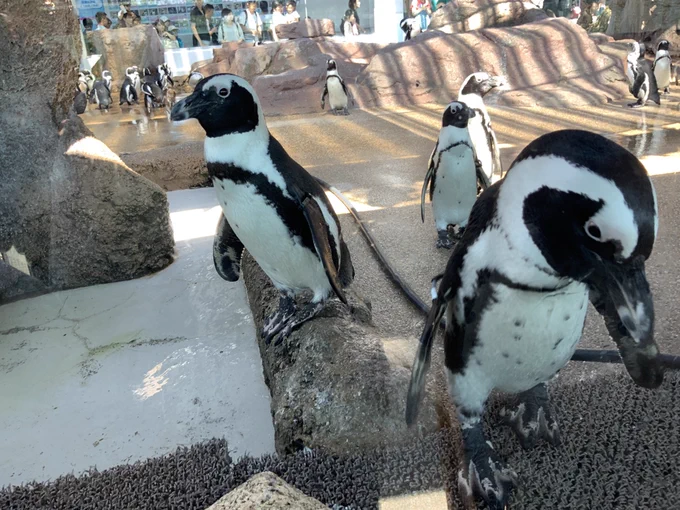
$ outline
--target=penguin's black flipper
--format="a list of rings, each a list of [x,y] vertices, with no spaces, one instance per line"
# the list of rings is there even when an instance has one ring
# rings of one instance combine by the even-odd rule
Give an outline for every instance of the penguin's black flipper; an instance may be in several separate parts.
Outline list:
[[[475,158],[475,165],[477,178],[482,190],[485,190],[492,185],[491,184],[488,177],[484,171],[481,162]]]
[[[218,274],[226,281],[234,282],[239,280],[240,274],[241,259],[244,248],[244,246],[222,213],[221,213],[213,245],[213,261]]]
[[[340,243],[341,262],[340,260],[340,275],[339,273],[340,282],[344,288],[348,287],[354,279],[355,275],[355,271],[352,262],[350,252],[343,238]]]
[[[409,427],[413,425],[417,417],[425,386],[425,377],[431,361],[431,353],[433,342],[439,325],[446,309],[447,305],[446,301],[439,298],[435,298],[429,313],[422,333],[420,339],[419,345],[413,365],[407,396],[406,411],[406,422]]]
[[[430,187],[430,199],[432,200],[434,188],[433,184],[436,176],[436,169],[434,161],[435,156],[437,152],[438,146],[438,139],[428,161],[428,170],[426,174],[421,192],[421,219],[424,224],[425,219],[424,211],[425,197],[427,192],[428,184]]]
[[[133,86],[135,85],[130,85],[130,96],[133,98],[134,102],[138,102],[138,94],[136,88]]]
[[[321,104],[321,108],[324,109],[325,109],[325,99],[328,94],[328,91],[327,80],[322,91]]]
[[[322,263],[329,281],[338,298],[345,304],[347,304],[347,299],[342,289],[342,285],[339,278],[339,273],[334,262],[330,244],[329,231],[326,221],[319,205],[312,196],[308,195],[301,202],[303,213],[312,233],[312,237],[316,251]]]

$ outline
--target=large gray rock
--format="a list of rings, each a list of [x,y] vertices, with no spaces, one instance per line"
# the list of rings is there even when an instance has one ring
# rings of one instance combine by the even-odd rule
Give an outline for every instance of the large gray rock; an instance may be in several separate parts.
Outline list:
[[[370,306],[348,288],[349,309],[336,300],[331,300],[320,316],[302,326],[280,345],[265,345],[260,336],[264,319],[278,304],[278,292],[247,252],[241,266],[257,330],[265,380],[270,389],[276,448],[279,453],[289,453],[305,447],[318,448],[337,453],[356,451],[379,446],[401,444],[411,441],[416,433],[437,430],[439,406],[428,395],[422,405],[418,423],[413,430],[407,429],[405,421],[405,404],[411,364],[416,353],[412,340],[393,339],[386,341],[371,322]]]
[[[112,72],[114,84],[119,85],[125,78],[125,69],[136,64],[141,69],[147,67],[153,68],[164,63],[164,48],[155,28],[150,25],[139,25],[135,27],[87,32],[87,36],[94,47],[97,54],[103,55],[96,67],[106,69]]]
[[[270,471],[266,471],[253,476],[246,482],[234,489],[208,508],[206,510],[293,510],[327,510],[328,507],[317,500],[306,495],[294,487],[290,486],[283,480]]]
[[[5,3],[0,21],[0,51],[5,65],[0,66],[0,158],[3,162],[3,177],[0,181],[0,252],[8,252],[13,247],[26,258],[30,274],[51,290],[130,279],[161,269],[172,261],[174,247],[166,197],[161,189],[133,172],[88,131],[77,116],[67,117],[72,104],[80,55],[78,19],[69,2],[57,2],[55,11],[48,9],[41,0],[26,1]]]
[[[611,19],[606,33],[618,39],[627,38],[655,42],[662,34],[669,39],[677,52],[680,45],[680,38],[676,32],[677,25],[680,20],[680,2],[676,0],[614,0],[608,5],[611,9]]]
[[[429,26],[429,30],[438,30],[449,34],[478,30],[483,28],[513,26],[541,20],[548,18],[547,14],[533,3],[519,0],[457,0],[445,5],[433,13]]]

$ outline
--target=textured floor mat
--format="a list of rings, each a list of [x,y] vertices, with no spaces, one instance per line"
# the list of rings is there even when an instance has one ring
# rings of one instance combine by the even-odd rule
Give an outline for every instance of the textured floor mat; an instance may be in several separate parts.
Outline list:
[[[557,384],[551,388],[552,399],[561,427],[563,445],[559,448],[541,445],[531,451],[522,451],[512,433],[506,427],[496,427],[499,400],[490,404],[487,423],[493,444],[520,476],[521,485],[512,498],[511,509],[572,509],[625,510],[677,508],[680,495],[680,373],[668,373],[661,389],[654,391],[639,389],[624,373],[611,373],[572,384]],[[456,476],[458,450],[456,432],[443,431],[439,434],[418,441],[408,447],[388,449],[351,457],[329,456],[317,453],[284,457],[246,458],[232,465],[225,441],[217,440],[178,450],[172,455],[77,477],[67,475],[47,484],[30,484],[0,491],[0,509],[203,509],[257,472],[270,470],[304,492],[335,508],[367,509],[376,508],[380,497],[424,489],[447,488],[451,508],[462,508],[450,483]]]

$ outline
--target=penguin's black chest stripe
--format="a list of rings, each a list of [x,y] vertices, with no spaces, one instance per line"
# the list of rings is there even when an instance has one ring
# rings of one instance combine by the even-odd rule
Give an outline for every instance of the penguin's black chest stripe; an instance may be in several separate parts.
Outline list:
[[[301,240],[302,245],[316,255],[311,231],[305,219],[300,205],[294,200],[284,195],[282,189],[270,182],[264,174],[250,172],[232,164],[220,163],[207,163],[210,175],[215,182],[215,186],[220,186],[220,180],[228,180],[238,185],[251,184],[257,191],[276,212],[290,232],[291,237],[298,236]],[[329,236],[332,245],[335,243],[329,232]],[[331,246],[332,253],[336,253],[335,246]]]

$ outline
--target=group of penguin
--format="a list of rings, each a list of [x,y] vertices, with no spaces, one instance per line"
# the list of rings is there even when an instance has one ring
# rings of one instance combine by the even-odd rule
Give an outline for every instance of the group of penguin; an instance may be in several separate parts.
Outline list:
[[[628,105],[633,108],[644,107],[649,99],[658,105],[661,105],[660,90],[665,95],[670,94],[670,85],[673,80],[678,84],[679,79],[677,66],[672,63],[670,52],[670,44],[668,40],[662,39],[657,44],[655,59],[651,62],[645,58],[646,47],[643,43],[633,42],[632,48],[627,57],[626,70],[630,91],[637,101]]]
[[[175,97],[172,74],[168,66],[164,63],[153,70],[147,67],[142,70],[141,77],[138,66],[127,67],[119,94],[119,105],[129,105],[138,104],[140,93],[144,96],[145,111],[150,114],[154,108],[166,106],[172,107]],[[112,104],[112,85],[113,77],[111,72],[107,70],[102,71],[101,79],[97,80],[92,72],[88,70],[79,71],[79,76],[74,99],[74,109],[77,114],[82,114],[86,111],[88,101],[97,105],[99,110],[108,110]]]
[[[517,404],[501,413],[525,449],[542,440],[558,445],[561,437],[545,386],[570,359],[582,334],[589,300],[602,317],[632,379],[640,386],[657,389],[663,381],[663,367],[654,337],[654,304],[644,268],[657,236],[659,217],[655,189],[644,167],[634,154],[599,134],[581,130],[564,130],[547,133],[528,144],[501,178],[497,145],[481,97],[503,81],[480,72],[466,78],[456,101],[447,106],[423,188],[430,187],[438,230],[455,223],[461,230],[455,244],[441,233],[440,245],[453,247],[445,271],[432,280],[432,304],[419,342],[406,395],[406,423],[412,427],[418,415],[435,336],[443,324],[445,370],[450,395],[455,404],[461,428],[463,459],[457,482],[463,496],[484,501],[492,510],[505,509],[518,477],[494,449],[483,428],[482,419],[487,399],[493,390],[517,395]],[[279,307],[264,320],[262,335],[267,348],[281,344],[292,331],[319,314],[327,301],[335,297],[347,305],[346,292],[356,275],[338,218],[321,184],[287,153],[279,141],[269,132],[260,100],[249,82],[234,74],[218,74],[200,80],[190,95],[173,105],[171,121],[197,120],[205,131],[204,156],[222,212],[213,243],[213,260],[217,273],[228,282],[239,280],[242,254],[246,248],[280,293]],[[342,110],[346,107],[333,99],[333,89],[328,81],[332,108]],[[477,181],[484,190],[477,198]]]

